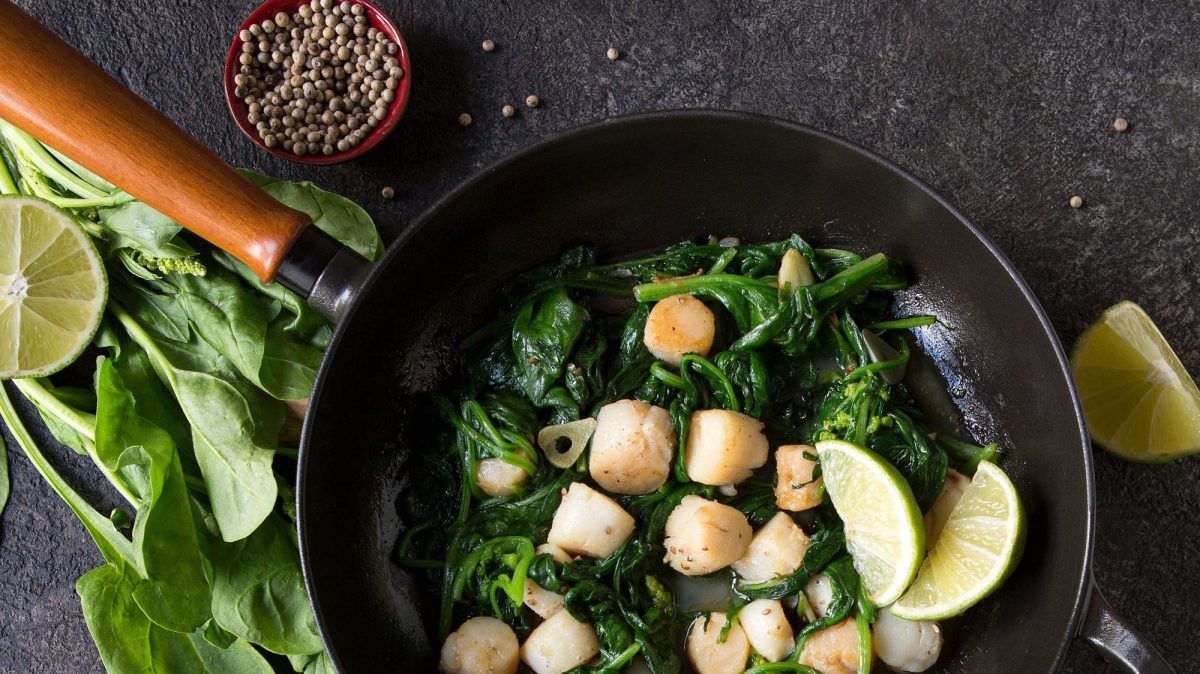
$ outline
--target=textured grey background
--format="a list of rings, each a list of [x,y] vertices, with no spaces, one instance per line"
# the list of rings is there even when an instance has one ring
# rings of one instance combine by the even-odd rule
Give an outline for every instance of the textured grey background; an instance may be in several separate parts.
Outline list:
[[[375,216],[388,240],[449,187],[514,149],[583,122],[649,109],[719,107],[774,114],[827,129],[893,158],[950,199],[1004,249],[1041,299],[1067,345],[1106,306],[1125,297],[1137,301],[1153,315],[1192,372],[1200,374],[1200,223],[1200,3],[1166,1],[1073,2],[968,0],[938,3],[832,0],[814,2],[689,0],[476,2],[383,0],[382,4],[406,34],[414,59],[414,93],[408,113],[388,142],[357,162],[326,168],[293,165],[260,152],[239,133],[224,108],[220,83],[223,58],[233,31],[253,5],[241,2],[122,0],[17,0],[37,17],[233,163],[289,178],[306,178],[358,200]],[[1181,673],[1200,671],[1200,519],[1200,458],[1157,467],[1125,464],[1098,453],[1096,463],[1099,510],[1095,571],[1112,604],[1159,646]],[[77,521],[37,476],[23,455],[12,452],[14,493],[0,529],[0,672],[100,672],[72,584],[100,559]],[[68,452],[50,452],[86,495],[105,503],[96,475]],[[1073,672],[1116,672],[1078,643],[1065,670]],[[1130,132],[1116,135],[1110,125],[1118,113],[1130,119]],[[529,92],[540,95],[543,107],[529,111],[520,104]],[[467,110],[476,125],[461,129],[455,117]],[[1079,211],[1065,205],[1073,193],[1087,200]],[[510,101],[520,112],[510,121],[499,112]],[[610,45],[624,53],[614,64],[603,57]],[[500,45],[491,55],[478,48],[485,37]],[[378,196],[384,184],[397,190],[391,202]]]

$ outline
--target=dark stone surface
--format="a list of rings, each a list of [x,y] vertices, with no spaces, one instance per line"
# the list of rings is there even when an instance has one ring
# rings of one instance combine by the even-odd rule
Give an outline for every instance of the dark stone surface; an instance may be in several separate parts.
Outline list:
[[[225,110],[219,81],[225,49],[250,3],[203,1],[17,0],[52,28],[234,164],[289,178],[307,178],[363,203],[390,239],[448,188],[511,150],[584,122],[653,108],[716,107],[769,113],[827,129],[889,156],[947,196],[1006,251],[1041,300],[1066,344],[1105,306],[1124,298],[1136,300],[1153,315],[1192,373],[1200,372],[1200,223],[1200,49],[1200,5],[1194,2],[1066,2],[969,0],[961,3],[828,0],[814,2],[646,0],[628,3],[555,0],[534,2],[382,1],[408,38],[414,61],[414,94],[408,114],[390,140],[358,162],[325,168],[293,165],[261,153],[240,134]],[[1095,467],[1099,505],[1095,572],[1111,603],[1159,647],[1180,672],[1200,671],[1200,619],[1193,610],[1200,600],[1200,459],[1159,466],[1130,465],[1098,452]],[[12,455],[13,496],[0,531],[0,672],[100,672],[72,587],[77,577],[100,562],[99,556],[71,513],[15,450]],[[98,477],[65,449],[50,454],[85,495],[105,502]],[[1116,672],[1079,643],[1066,663],[1068,672]],[[1116,135],[1110,125],[1117,114],[1129,118],[1130,131]],[[542,106],[531,111],[520,104],[529,92],[541,96]],[[462,129],[455,119],[464,110],[475,116],[475,126]],[[505,102],[519,107],[512,121],[499,115]],[[615,64],[603,56],[610,45],[624,54]],[[478,48],[485,37],[500,45],[489,55]],[[1065,204],[1076,193],[1087,201],[1078,211]],[[379,197],[384,185],[396,188],[394,201]]]

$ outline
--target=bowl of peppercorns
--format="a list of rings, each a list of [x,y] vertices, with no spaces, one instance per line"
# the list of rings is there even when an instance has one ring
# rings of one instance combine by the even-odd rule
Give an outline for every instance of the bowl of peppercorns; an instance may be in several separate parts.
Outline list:
[[[235,36],[226,61],[224,84],[228,106],[237,125],[252,141],[270,153],[289,160],[313,164],[333,164],[352,159],[371,149],[391,132],[406,108],[410,90],[410,61],[406,44],[392,20],[369,0],[267,0],[248,16]]]

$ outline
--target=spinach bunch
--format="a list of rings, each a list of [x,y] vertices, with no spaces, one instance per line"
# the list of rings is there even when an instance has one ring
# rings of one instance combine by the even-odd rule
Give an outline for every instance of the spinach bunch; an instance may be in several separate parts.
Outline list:
[[[0,122],[0,193],[19,192],[39,196],[69,210],[94,239],[105,260],[110,289],[106,315],[93,344],[94,362],[79,361],[59,378],[14,381],[57,440],[88,457],[126,504],[108,517],[101,515],[63,480],[30,437],[5,392],[0,389],[0,413],[39,473],[80,518],[106,562],[76,583],[86,621],[107,670],[115,672],[171,671],[274,672],[266,654],[285,656],[296,672],[330,672],[302,580],[295,533],[291,479],[295,437],[288,437],[288,409],[304,406],[332,328],[296,294],[274,284],[262,284],[242,263],[183,232],[176,223],[6,123]],[[367,257],[377,256],[383,247],[368,215],[349,201],[305,183],[288,183],[245,172],[246,176],[282,202],[309,214],[316,225]],[[6,465],[0,455],[0,505],[7,493]],[[86,387],[62,385],[66,379],[92,382]]]

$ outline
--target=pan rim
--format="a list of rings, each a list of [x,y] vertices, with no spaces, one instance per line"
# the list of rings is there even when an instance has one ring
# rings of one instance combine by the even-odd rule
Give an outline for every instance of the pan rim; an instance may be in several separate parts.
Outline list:
[[[353,322],[364,297],[369,294],[387,266],[411,238],[424,229],[437,213],[492,176],[550,148],[618,126],[665,121],[719,121],[767,125],[823,139],[879,165],[914,185],[944,209],[988,250],[1014,282],[1035,314],[1045,336],[1050,342],[1070,396],[1083,460],[1086,497],[1084,551],[1079,570],[1079,579],[1073,591],[1073,604],[1062,642],[1054,658],[1051,671],[1060,670],[1071,643],[1081,628],[1084,609],[1091,594],[1096,512],[1094,464],[1091,445],[1077,389],[1071,375],[1066,353],[1042,305],[1009,259],[990,238],[944,198],[916,176],[883,156],[844,138],[808,125],[765,114],[731,110],[707,109],[674,109],[617,116],[589,123],[547,136],[506,155],[463,181],[437,199],[406,227],[388,247],[384,255],[374,262],[357,295],[335,329],[320,366],[310,398],[310,407],[302,426],[296,476],[296,502],[299,552],[304,583],[326,653],[337,671],[345,671],[327,635],[329,631],[317,597],[309,553],[309,531],[305,525],[308,508],[304,483],[307,476],[311,432],[331,365],[348,326]]]

